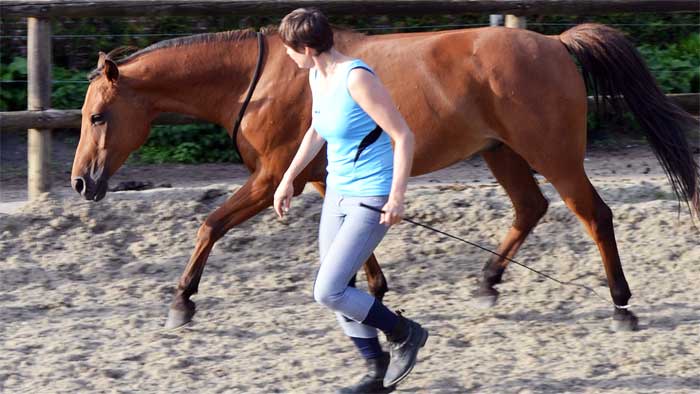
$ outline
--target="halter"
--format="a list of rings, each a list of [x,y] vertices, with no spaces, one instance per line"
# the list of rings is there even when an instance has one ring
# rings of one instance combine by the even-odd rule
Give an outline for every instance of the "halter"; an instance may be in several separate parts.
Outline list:
[[[261,73],[264,51],[265,48],[263,34],[257,31],[256,33],[258,44],[258,58],[254,73],[248,89],[246,97],[241,107],[233,129],[232,138],[234,149],[240,158],[243,159],[237,144],[237,136],[244,114],[251,99]]]

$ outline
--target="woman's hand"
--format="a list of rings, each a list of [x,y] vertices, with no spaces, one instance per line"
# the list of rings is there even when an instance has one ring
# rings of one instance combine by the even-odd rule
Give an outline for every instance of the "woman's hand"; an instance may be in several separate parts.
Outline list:
[[[403,201],[397,201],[390,198],[388,202],[383,206],[382,210],[383,212],[380,217],[380,224],[384,224],[388,226],[394,225],[402,220],[404,213],[404,205]]]
[[[284,178],[278,186],[275,192],[273,205],[276,212],[280,219],[287,213],[291,205],[291,200],[294,193],[293,182],[289,181],[285,178]]]
[[[284,174],[281,181],[276,190],[274,196],[273,205],[275,212],[282,219],[290,208],[291,200],[294,194],[293,181],[296,177],[311,161],[318,153],[324,145],[325,141],[315,130],[311,125],[305,135],[290,165]]]

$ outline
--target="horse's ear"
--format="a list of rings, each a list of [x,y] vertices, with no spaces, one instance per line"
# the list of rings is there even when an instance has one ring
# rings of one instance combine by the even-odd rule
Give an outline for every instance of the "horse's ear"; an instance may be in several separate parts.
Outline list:
[[[119,72],[118,67],[115,62],[108,58],[104,52],[99,52],[99,55],[97,69],[101,71],[104,76],[112,83],[116,83],[119,77]]]
[[[116,83],[119,77],[119,72],[118,67],[116,63],[110,59],[106,58],[108,59],[105,59],[105,66],[103,70],[104,74],[111,83]]]

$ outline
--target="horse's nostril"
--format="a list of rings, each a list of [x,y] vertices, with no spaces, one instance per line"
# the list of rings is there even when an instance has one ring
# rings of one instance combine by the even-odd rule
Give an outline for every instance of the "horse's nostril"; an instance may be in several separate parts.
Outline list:
[[[81,177],[77,177],[72,180],[73,185],[73,189],[81,195],[83,195],[85,191],[86,187],[85,180]]]

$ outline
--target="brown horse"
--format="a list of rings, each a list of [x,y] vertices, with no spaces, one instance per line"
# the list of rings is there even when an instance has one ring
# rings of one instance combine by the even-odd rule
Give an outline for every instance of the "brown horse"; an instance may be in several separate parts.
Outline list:
[[[349,31],[336,31],[336,45],[341,52],[366,60],[381,78],[417,137],[412,176],[440,169],[480,153],[514,204],[515,219],[497,252],[512,258],[549,206],[530,172],[533,168],[552,183],[568,207],[574,212],[599,248],[615,308],[613,318],[620,329],[636,329],[637,317],[626,307],[631,294],[622,269],[614,235],[611,211],[590,183],[583,166],[586,143],[587,84],[607,99],[621,94],[641,124],[679,199],[686,202],[697,215],[700,206],[698,168],[690,152],[683,128],[696,125],[693,118],[667,101],[635,49],[619,31],[598,24],[579,25],[557,36],[546,36],[522,29],[486,28],[424,33],[367,36]],[[108,179],[147,138],[152,120],[161,112],[180,112],[228,127],[229,133],[246,94],[256,62],[258,46],[254,31],[236,31],[163,41],[117,62],[102,54],[86,94],[80,139],[72,170],[72,187],[86,199],[98,201],[105,196]],[[271,205],[275,189],[310,123],[310,94],[306,71],[300,70],[287,56],[277,33],[269,31],[264,34],[265,47],[262,74],[236,138],[241,157],[251,174],[247,182],[207,218],[198,231],[195,249],[179,281],[166,326],[175,327],[190,322],[196,308],[189,297],[197,291],[205,263],[215,242],[232,228]],[[493,286],[499,283],[508,262],[501,257],[488,260],[478,294],[495,302],[498,293]],[[295,181],[295,192],[300,194],[307,181],[324,193],[325,155],[322,151]],[[367,262],[371,290],[380,297],[387,287],[374,255]],[[571,55],[578,60],[583,70],[583,79]]]

